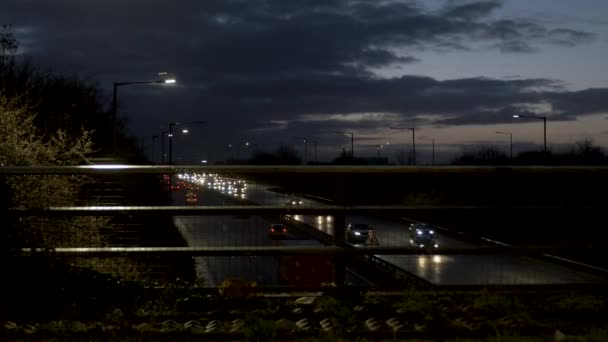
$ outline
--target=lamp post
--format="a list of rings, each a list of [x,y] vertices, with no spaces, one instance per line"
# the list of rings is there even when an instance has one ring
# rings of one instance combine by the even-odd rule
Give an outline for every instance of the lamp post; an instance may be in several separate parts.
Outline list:
[[[543,120],[544,134],[544,152],[545,158],[547,155],[547,140],[546,131],[547,117],[545,116],[524,115],[519,115],[515,114],[517,115],[513,115],[513,118],[531,118]]]
[[[117,113],[117,96],[118,88],[122,86],[130,85],[145,84],[169,84],[176,83],[176,79],[159,79],[161,80],[143,81],[115,82],[113,82],[113,89],[112,112],[112,116],[113,138],[113,156],[116,157],[117,153],[116,147],[117,141],[117,119],[116,121]]]
[[[426,137],[420,137],[417,139],[422,140],[430,140],[432,143],[432,166],[436,165],[435,164],[435,140],[434,138]]]
[[[390,127],[391,129],[404,130],[411,130],[412,132],[412,151],[413,165],[416,165],[416,157],[415,138],[415,128],[406,128],[394,127]]]
[[[152,158],[151,157],[153,164],[155,160],[155,149],[156,141],[158,138],[158,136],[156,135],[154,135],[150,138],[152,138],[152,150],[151,154]]]
[[[232,144],[229,144],[225,146],[226,152],[226,163],[228,163],[229,158],[230,160],[230,155],[229,151],[232,147]]]
[[[307,145],[309,141],[309,138],[307,137],[295,137],[298,139],[302,139],[304,143],[304,164],[307,164],[308,160],[308,156]],[[316,142],[313,141],[315,145],[315,162],[316,160]]]
[[[169,165],[173,165],[173,127],[177,125],[198,124],[205,124],[208,122],[204,121],[193,121],[191,122],[187,122],[183,123],[179,122],[170,122],[169,125],[169,131],[168,135],[169,141]],[[185,129],[181,132],[187,135],[188,131],[189,130]]]
[[[165,136],[167,136],[168,132],[166,131],[162,131],[161,134],[161,164],[164,164],[165,162],[165,154],[166,156],[165,149]]]
[[[508,135],[509,135],[510,139],[510,159],[513,159],[513,145],[512,132],[503,132],[499,131],[495,133],[497,134]]]
[[[337,134],[350,134],[351,136],[351,159],[354,159],[354,132],[347,132],[341,131],[339,132],[334,132]]]
[[[377,158],[379,161],[380,157],[380,151],[383,147],[383,145],[378,145],[376,146],[377,152]]]

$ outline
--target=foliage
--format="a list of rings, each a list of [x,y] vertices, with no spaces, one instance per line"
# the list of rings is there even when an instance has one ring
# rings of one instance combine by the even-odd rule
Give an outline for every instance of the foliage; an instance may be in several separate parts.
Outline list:
[[[594,145],[592,140],[586,139],[577,142],[560,150],[555,150],[549,149],[546,154],[542,151],[524,151],[517,154],[511,159],[502,151],[493,146],[480,146],[469,151],[464,152],[453,160],[451,164],[460,165],[560,165],[607,165],[608,159],[602,148]]]
[[[332,297],[324,296],[319,299],[317,303],[324,311],[329,317],[333,318],[334,322],[337,327],[337,331],[340,332],[348,329],[354,324],[355,320],[355,315],[351,308],[338,300]]]
[[[473,300],[472,307],[473,311],[490,317],[502,317],[506,315],[520,315],[524,313],[526,308],[516,297],[511,297],[507,295],[503,295],[487,293],[484,293]]]
[[[14,60],[14,56],[18,49],[19,43],[12,33],[11,26],[9,25],[2,25],[0,28],[0,67],[4,66],[10,63]]]
[[[258,317],[253,317],[251,316],[246,319],[244,334],[247,341],[256,341],[260,342],[272,340],[276,333],[276,323],[273,321],[261,319]]]
[[[459,165],[499,165],[508,163],[509,160],[506,154],[497,148],[492,146],[480,146],[470,151],[466,151],[452,161],[452,164]]]
[[[256,294],[257,290],[257,284],[258,283],[240,279],[226,279],[220,284],[219,288],[219,292],[223,297],[228,298],[245,298],[250,296]]]
[[[10,26],[4,25],[0,31],[0,91],[6,98],[10,98],[21,106],[27,106],[32,113],[36,113],[33,122],[43,136],[55,135],[58,130],[62,131],[66,137],[79,137],[84,129],[90,136],[90,141],[95,143],[98,155],[109,155],[113,149],[113,138],[112,113],[108,109],[107,102],[95,81],[76,75],[64,75],[36,65],[28,57],[16,54],[19,43],[12,32]],[[117,147],[121,152],[121,156],[125,156],[134,161],[143,162],[136,140],[126,134],[125,121],[118,119],[117,124]]]
[[[34,124],[35,115],[31,112],[31,108],[20,103],[19,99],[10,98],[0,95],[0,137],[0,164],[15,166],[46,165],[70,165],[82,163],[93,150],[90,132],[83,130],[79,136],[70,136],[61,128],[51,135],[42,135]],[[83,217],[68,219],[54,220],[38,217],[27,217],[13,223],[18,232],[12,236],[21,243],[48,246],[89,246],[102,244],[99,228],[105,223],[104,219]],[[8,191],[6,202],[12,206],[38,208],[73,205],[77,202],[79,188],[87,178],[72,176],[49,176],[25,175],[23,176],[8,176],[3,179]]]

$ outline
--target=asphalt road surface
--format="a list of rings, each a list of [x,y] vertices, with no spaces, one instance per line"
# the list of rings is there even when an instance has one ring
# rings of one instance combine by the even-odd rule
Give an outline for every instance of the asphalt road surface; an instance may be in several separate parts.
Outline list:
[[[538,284],[570,284],[607,282],[603,278],[567,267],[538,259],[527,257],[500,255],[485,256],[455,255],[446,256],[434,255],[380,256],[379,257],[411,273],[432,283],[440,285],[515,285]],[[406,224],[384,220],[368,216],[346,216],[346,222],[367,223],[373,226],[380,245],[387,246],[409,246],[409,239],[408,228]],[[272,186],[254,183],[248,185],[241,196],[262,205],[286,205],[295,197],[267,190]],[[333,220],[332,216],[319,216],[296,215],[292,217],[331,235],[334,233]],[[436,237],[441,247],[452,248],[474,247],[480,245],[449,237],[438,231]],[[306,198],[299,198],[302,202],[302,206],[323,205],[323,203]]]
[[[320,246],[319,242],[296,232],[290,232],[285,239],[272,239],[268,237],[268,228],[271,222],[257,216],[246,217],[226,216],[174,216],[174,223],[190,246],[278,246],[282,245],[293,246]],[[218,286],[226,279],[244,279],[256,282],[260,285],[278,285],[278,278],[279,262],[274,256],[235,256],[233,257],[195,257],[197,276],[203,279],[205,286]],[[199,205],[223,205],[227,204],[226,197],[203,188],[198,194]],[[177,205],[185,205],[185,191],[174,192],[174,200]],[[359,285],[364,281],[350,272],[346,272],[346,280]]]

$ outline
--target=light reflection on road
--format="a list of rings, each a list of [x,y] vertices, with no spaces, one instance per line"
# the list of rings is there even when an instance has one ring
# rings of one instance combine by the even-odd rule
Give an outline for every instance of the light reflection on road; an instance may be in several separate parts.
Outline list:
[[[535,259],[524,257],[498,255],[486,256],[456,255],[445,256],[433,255],[408,255],[404,256],[384,255],[379,257],[417,276],[436,284],[466,285],[479,284],[556,284],[605,282],[602,278],[579,272],[563,266]],[[409,235],[406,224],[402,223],[383,220],[373,217],[357,215],[346,216],[346,223],[353,222],[371,224],[375,229],[375,233],[381,246],[409,246]],[[247,183],[241,190],[240,194],[259,205],[285,205],[293,199],[293,195],[283,194],[267,190],[270,186],[258,183]],[[333,216],[292,215],[293,218],[330,235],[334,234]],[[479,245],[452,238],[437,231],[436,236],[441,247],[452,248],[465,248]],[[321,206],[325,203],[307,198],[300,198],[303,206]],[[223,187],[217,190],[229,194],[230,189],[227,185],[234,180],[218,178]]]

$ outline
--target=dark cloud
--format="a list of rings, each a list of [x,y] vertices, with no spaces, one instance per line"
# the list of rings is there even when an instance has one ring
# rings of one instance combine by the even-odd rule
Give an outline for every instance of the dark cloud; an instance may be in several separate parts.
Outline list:
[[[548,40],[553,44],[557,45],[561,45],[570,47],[574,46],[591,41],[594,37],[593,35],[587,32],[579,31],[563,28],[559,28],[548,31]]]
[[[515,40],[513,41],[505,41],[501,42],[496,45],[500,50],[501,52],[506,53],[530,53],[537,52],[539,48],[536,48],[524,41],[519,41]]]
[[[444,14],[449,17],[454,17],[464,19],[474,19],[486,16],[502,5],[499,1],[481,1],[479,2],[460,4],[453,3],[449,5]]]
[[[371,72],[372,68],[395,67],[418,62],[417,50],[443,51],[466,50],[479,44],[510,53],[528,53],[542,49],[543,45],[575,46],[593,39],[593,34],[564,27],[546,27],[537,22],[518,18],[505,19],[495,16],[501,1],[450,1],[440,10],[430,10],[415,1],[286,0],[188,0],[171,2],[156,0],[59,1],[45,0],[35,1],[3,0],[0,23],[13,23],[25,51],[38,61],[62,70],[82,72],[108,86],[113,81],[148,79],[160,71],[174,71],[180,81],[176,87],[124,87],[120,91],[121,112],[139,125],[139,130],[156,131],[169,120],[196,120],[202,117],[211,122],[204,141],[218,143],[263,134],[289,140],[293,130],[320,131],[347,129],[376,130],[390,123],[400,124],[421,113],[445,116],[438,124],[453,124],[504,122],[512,110],[526,110],[524,103],[550,102],[567,117],[575,114],[575,105],[582,101],[588,101],[577,114],[585,114],[606,108],[604,89],[583,93],[565,92],[557,81],[540,79],[496,80],[479,78],[442,81],[420,75],[381,79]],[[321,117],[348,113],[392,113],[385,117],[369,117],[359,120],[354,117]],[[288,125],[275,123],[288,120]]]

